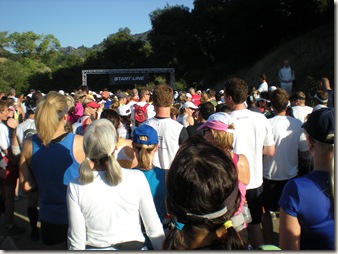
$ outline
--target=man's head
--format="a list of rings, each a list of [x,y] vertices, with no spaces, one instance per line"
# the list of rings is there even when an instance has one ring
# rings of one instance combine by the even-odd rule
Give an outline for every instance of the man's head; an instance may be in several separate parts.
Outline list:
[[[286,111],[287,105],[288,105],[289,97],[288,93],[283,89],[282,88],[278,88],[272,92],[270,96],[270,98],[271,104],[274,109],[275,112],[278,113],[285,111]]]
[[[156,107],[169,107],[173,104],[174,98],[174,92],[172,88],[168,85],[166,84],[163,84],[156,86],[153,91],[153,105]]]
[[[319,81],[320,90],[321,89],[325,90],[327,89],[331,89],[329,79],[325,77],[322,77]]]
[[[147,89],[141,89],[140,92],[140,96],[139,94],[140,100],[140,101],[144,101],[149,102],[151,97],[151,94],[149,90]]]
[[[289,62],[286,58],[283,63],[284,67],[289,67]]]
[[[290,100],[291,106],[304,106],[305,104],[306,97],[304,93],[305,92],[299,91],[294,93],[290,96]]]
[[[235,104],[233,105],[245,103],[245,102],[248,95],[248,85],[244,80],[237,78],[233,78],[225,82],[224,89],[224,99],[226,104],[230,107],[233,107],[229,104]]]

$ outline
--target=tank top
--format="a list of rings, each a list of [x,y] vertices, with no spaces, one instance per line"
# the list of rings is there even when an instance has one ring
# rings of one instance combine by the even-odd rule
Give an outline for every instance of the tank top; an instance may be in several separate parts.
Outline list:
[[[73,144],[75,135],[71,133],[68,133],[63,140],[53,143],[54,142],[49,143],[47,147],[43,145],[37,134],[33,135],[32,142],[33,147],[31,161],[29,165],[39,188],[40,214],[40,218],[47,223],[60,224],[67,224],[68,220],[66,198],[67,186],[70,180],[78,176],[79,164],[74,158],[73,149]]]

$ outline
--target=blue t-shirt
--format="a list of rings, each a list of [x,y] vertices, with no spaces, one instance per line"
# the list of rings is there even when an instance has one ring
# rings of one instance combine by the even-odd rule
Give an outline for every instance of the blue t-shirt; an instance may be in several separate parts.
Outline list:
[[[288,214],[297,218],[301,227],[300,248],[302,250],[333,250],[335,246],[334,245],[334,207],[331,200],[331,196],[330,177],[328,172],[316,170],[302,177],[290,180],[288,182],[285,186],[281,197],[279,201],[279,206]]]
[[[137,169],[143,172],[149,184],[153,198],[156,209],[161,222],[166,214],[165,197],[166,193],[165,186],[165,170],[162,169],[157,167],[152,168],[154,169],[149,170],[145,170]]]

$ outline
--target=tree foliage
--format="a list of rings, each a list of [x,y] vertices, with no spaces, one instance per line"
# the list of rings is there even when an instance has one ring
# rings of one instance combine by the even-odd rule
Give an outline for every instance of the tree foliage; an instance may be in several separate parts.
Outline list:
[[[333,23],[333,15],[334,5],[333,0],[262,0],[258,1],[246,0],[195,0],[192,11],[183,5],[170,6],[168,3],[163,9],[157,9],[149,14],[152,27],[150,31],[145,34],[132,36],[129,28],[121,28],[115,33],[110,34],[103,42],[89,49],[83,46],[76,49],[70,47],[61,49],[58,39],[51,34],[43,35],[36,34],[32,31],[10,34],[6,31],[0,32],[0,57],[8,59],[0,64],[0,90],[5,86],[16,85],[24,89],[31,86],[44,88],[48,90],[58,87],[73,89],[81,84],[81,69],[87,69],[156,68],[175,68],[176,78],[182,84],[195,83],[202,87],[216,82],[219,77],[229,75],[239,69],[250,66],[282,43],[295,37],[308,30],[325,23]],[[107,86],[107,78],[97,75],[91,84],[97,88]]]

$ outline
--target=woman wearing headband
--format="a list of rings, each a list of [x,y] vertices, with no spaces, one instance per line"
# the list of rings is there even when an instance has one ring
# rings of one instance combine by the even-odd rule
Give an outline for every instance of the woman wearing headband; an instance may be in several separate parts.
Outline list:
[[[68,111],[67,100],[65,96],[55,91],[51,91],[45,96],[40,99],[36,109],[35,118],[37,133],[30,138],[24,141],[23,148],[20,159],[20,182],[25,191],[33,191],[38,189],[39,195],[39,213],[41,225],[41,236],[46,249],[66,249],[68,222],[66,198],[67,185],[71,179],[78,175],[78,169],[80,164],[85,158],[82,146],[82,137],[65,131],[65,126],[67,122],[67,115]]]
[[[237,171],[230,157],[221,150],[199,136],[192,136],[182,145],[177,153],[168,173],[167,180],[167,209],[174,221],[172,228],[166,237],[164,244],[164,249],[169,250],[193,250],[210,249],[219,250],[223,249],[228,250],[248,250],[248,245],[240,236],[237,231],[239,226],[232,219],[240,204],[241,197],[238,187],[238,180]]]

